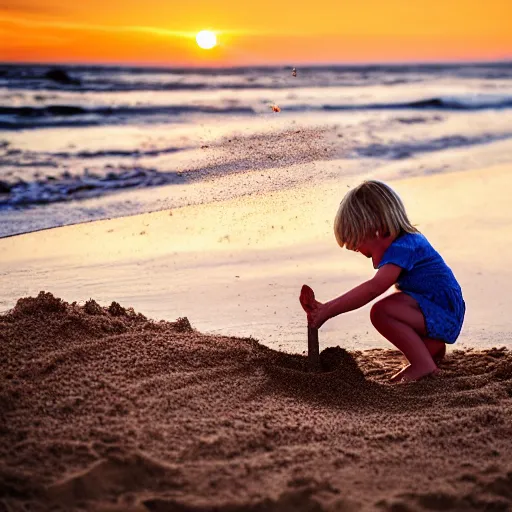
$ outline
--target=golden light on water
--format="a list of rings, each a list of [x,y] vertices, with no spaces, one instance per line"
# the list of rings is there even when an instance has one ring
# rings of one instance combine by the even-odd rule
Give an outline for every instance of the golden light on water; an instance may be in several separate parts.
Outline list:
[[[199,32],[196,36],[196,41],[199,47],[203,49],[210,49],[216,46],[217,40],[215,33],[208,30],[204,30]]]

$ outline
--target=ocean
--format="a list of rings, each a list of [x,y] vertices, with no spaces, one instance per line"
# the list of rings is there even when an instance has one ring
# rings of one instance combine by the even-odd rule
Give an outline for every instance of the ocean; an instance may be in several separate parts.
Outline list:
[[[397,170],[390,178],[457,170],[512,160],[509,143],[512,136],[512,62],[478,64],[298,67],[294,77],[291,67],[254,67],[223,69],[176,69],[125,67],[16,65],[0,65],[0,237],[75,223],[173,208],[204,201],[220,201],[234,196],[300,185],[301,180],[322,179],[322,165],[328,178],[358,179],[395,161]],[[242,183],[245,173],[266,172],[265,180],[247,180],[246,186],[231,187],[219,179],[230,175]],[[292,173],[295,165],[314,168],[314,172]]]

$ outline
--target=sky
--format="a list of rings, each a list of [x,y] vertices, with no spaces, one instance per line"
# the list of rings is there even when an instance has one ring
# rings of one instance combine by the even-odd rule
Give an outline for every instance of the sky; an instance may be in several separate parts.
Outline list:
[[[260,0],[247,2],[239,0],[90,0],[75,3],[68,0],[0,0],[0,62],[122,64],[168,66],[280,65],[474,61],[512,60],[512,0],[319,0],[303,3],[298,0]],[[202,50],[196,45],[195,34],[205,28],[217,33],[219,45],[211,50]]]

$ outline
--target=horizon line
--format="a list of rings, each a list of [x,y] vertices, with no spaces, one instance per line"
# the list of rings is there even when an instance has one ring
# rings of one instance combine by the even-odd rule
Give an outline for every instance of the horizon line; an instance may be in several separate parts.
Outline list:
[[[486,60],[470,60],[466,59],[452,60],[392,61],[372,61],[350,62],[310,63],[298,63],[264,64],[253,63],[243,64],[213,64],[209,65],[199,64],[182,64],[178,65],[168,64],[134,63],[118,62],[107,63],[103,62],[51,62],[15,61],[0,61],[0,66],[55,66],[96,67],[100,68],[111,67],[130,67],[152,69],[224,69],[247,68],[310,67],[316,67],[320,68],[327,67],[379,67],[388,66],[392,67],[409,66],[451,66],[456,65],[463,66],[497,64],[500,65],[512,65],[512,56]]]

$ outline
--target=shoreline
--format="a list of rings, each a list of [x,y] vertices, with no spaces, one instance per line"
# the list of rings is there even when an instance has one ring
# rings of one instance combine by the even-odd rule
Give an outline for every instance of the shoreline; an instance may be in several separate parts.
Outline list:
[[[49,204],[19,209],[5,209],[0,212],[2,223],[0,235],[33,232],[48,227],[54,227],[110,218],[117,218],[257,195],[265,195],[285,189],[307,187],[310,183],[345,182],[353,185],[357,180],[371,176],[387,180],[475,169],[511,163],[512,139],[501,140],[511,129],[501,116],[496,117],[489,132],[478,132],[479,118],[452,116],[435,121],[427,114],[411,125],[402,123],[395,115],[377,116],[370,124],[371,117],[334,114],[322,116],[308,114],[299,121],[287,115],[269,119],[263,116],[248,127],[240,120],[218,126],[211,124],[201,128],[189,124],[173,135],[176,147],[189,142],[190,147],[155,159],[141,156],[125,168],[126,161],[109,164],[106,169],[85,168],[83,176],[72,171],[87,165],[87,159],[74,158],[64,175],[35,167],[33,177],[20,174],[17,179],[27,180],[26,186],[16,190],[17,200],[30,202],[42,194]],[[68,140],[68,145],[90,145],[95,136],[100,138],[103,128],[69,135],[56,129],[49,139]],[[20,173],[16,159],[36,158],[38,152],[30,153],[31,136],[23,143],[20,139],[13,145],[25,153],[12,156],[12,166],[6,165],[6,175]],[[136,136],[136,126],[126,132],[126,144],[146,144]],[[151,136],[161,146],[166,139],[160,126]],[[116,189],[122,181],[133,175],[137,185]],[[80,187],[76,195],[68,196],[66,192],[75,180]],[[103,181],[111,172],[113,183]],[[33,142],[37,147],[44,143],[36,138]],[[377,142],[384,137],[388,144],[381,145]],[[59,196],[74,200],[56,200]],[[473,127],[462,131],[461,125]]]

